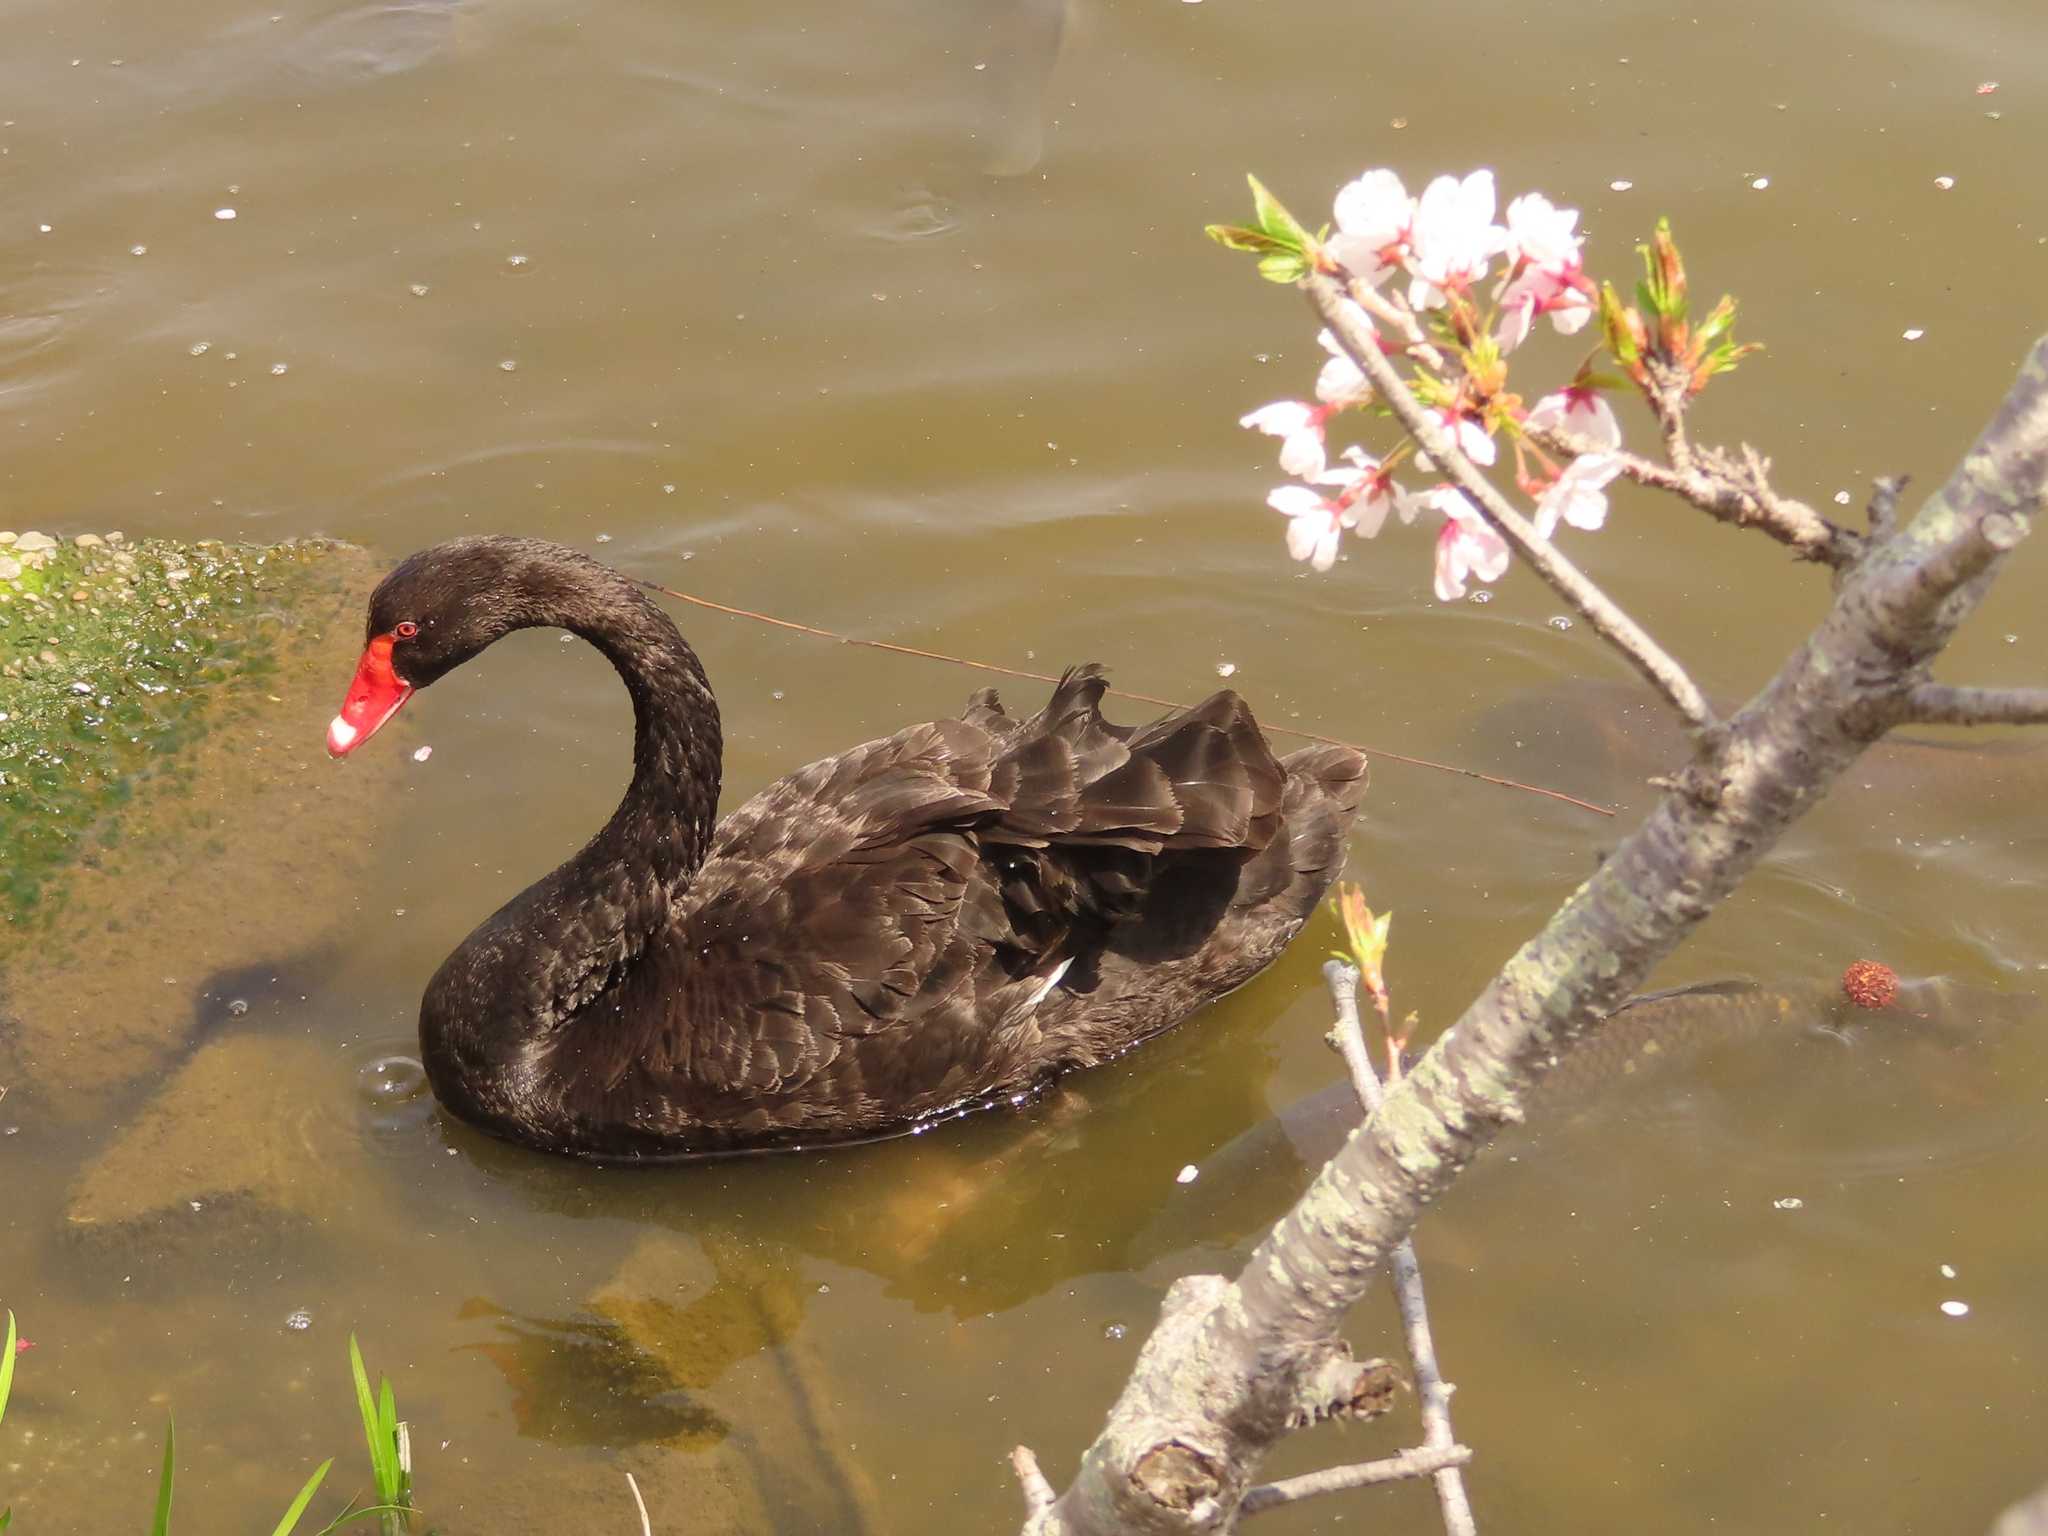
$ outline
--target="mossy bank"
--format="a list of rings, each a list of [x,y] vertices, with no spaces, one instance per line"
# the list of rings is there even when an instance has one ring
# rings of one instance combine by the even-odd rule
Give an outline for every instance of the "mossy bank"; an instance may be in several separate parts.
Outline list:
[[[193,1004],[212,974],[320,945],[347,901],[335,884],[360,868],[362,838],[398,769],[388,760],[360,774],[329,771],[320,731],[347,681],[377,563],[361,549],[320,540],[261,546],[0,531],[0,1065],[14,1084],[80,1112],[107,1090],[170,1063],[192,1039]]]

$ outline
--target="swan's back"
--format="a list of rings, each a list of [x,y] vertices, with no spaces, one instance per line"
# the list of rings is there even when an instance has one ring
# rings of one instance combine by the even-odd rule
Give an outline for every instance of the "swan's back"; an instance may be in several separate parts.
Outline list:
[[[643,955],[575,1019],[553,1032],[534,1062],[522,1140],[539,1110],[558,1149],[603,1156],[676,1155],[870,1137],[1036,1087],[1060,1072],[1105,1061],[1249,979],[1280,952],[1336,876],[1366,775],[1358,752],[1322,746],[1276,760],[1242,699],[1228,691],[1135,730],[1102,719],[1100,668],[1069,671],[1038,715],[1013,719],[990,691],[974,696],[963,718],[920,725],[807,766],[761,792],[718,825],[707,860]]]

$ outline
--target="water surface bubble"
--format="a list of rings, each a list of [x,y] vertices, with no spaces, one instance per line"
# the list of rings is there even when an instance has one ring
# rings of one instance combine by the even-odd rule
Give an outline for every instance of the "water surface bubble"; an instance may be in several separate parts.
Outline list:
[[[304,1308],[298,1308],[289,1313],[284,1321],[285,1328],[290,1331],[305,1331],[311,1328],[313,1319],[310,1311]]]
[[[358,1092],[372,1104],[381,1106],[408,1102],[419,1097],[427,1088],[424,1067],[417,1058],[397,1053],[375,1057],[358,1070]]]

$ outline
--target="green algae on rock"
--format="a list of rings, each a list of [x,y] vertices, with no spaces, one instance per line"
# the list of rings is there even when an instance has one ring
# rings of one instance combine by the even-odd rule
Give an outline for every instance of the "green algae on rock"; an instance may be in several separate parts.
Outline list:
[[[57,1120],[98,1114],[113,1092],[176,1061],[197,1035],[195,999],[210,976],[313,951],[333,934],[347,886],[367,858],[365,832],[403,769],[392,760],[362,765],[365,772],[332,773],[321,748],[323,727],[359,642],[362,603],[380,568],[365,551],[314,541],[266,547],[25,535],[1,540],[0,623],[0,1021],[0,1083],[27,1090]]]
[[[62,889],[55,872],[121,833],[122,810],[146,782],[178,780],[181,749],[232,711],[245,711],[275,675],[282,632],[298,604],[332,589],[334,558],[344,547],[315,542],[256,548],[203,541],[192,546],[87,535],[65,543],[32,533],[0,536],[0,845],[0,911],[11,925],[34,922]]]

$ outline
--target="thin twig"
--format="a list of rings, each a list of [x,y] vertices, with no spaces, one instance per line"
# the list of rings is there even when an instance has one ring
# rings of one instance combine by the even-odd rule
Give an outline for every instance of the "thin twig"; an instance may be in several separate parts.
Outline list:
[[[2029,725],[2048,723],[2048,688],[1983,688],[1922,684],[1910,690],[1905,697],[1906,721],[1921,724],[1976,725],[1998,724]]]
[[[1313,1496],[1449,1472],[1467,1463],[1473,1455],[1469,1447],[1453,1445],[1446,1447],[1417,1447],[1377,1461],[1330,1468],[1251,1488],[1239,1505],[1239,1515],[1250,1515]]]
[[[1052,675],[980,661],[895,643],[847,636],[827,629],[721,603],[638,577],[627,577],[638,586],[698,607],[851,646],[951,664],[974,670],[1056,685],[1060,679]],[[1501,787],[1548,798],[1606,817],[1614,817],[1615,810],[1559,791],[1451,764],[1373,748],[1303,729],[1261,722],[1265,730],[1319,743],[1347,747],[1371,757],[1470,778]],[[1116,697],[1168,708],[1186,708],[1176,701],[1129,690],[1111,688],[1106,691]]]
[[[1516,510],[1455,444],[1433,415],[1422,406],[1378,347],[1378,339],[1332,277],[1312,272],[1303,284],[1319,314],[1395,416],[1507,542],[1670,703],[1690,726],[1704,731],[1715,723],[1711,707],[1683,667]]]
[[[1649,488],[1667,492],[1731,526],[1755,528],[1794,550],[1802,558],[1839,569],[1853,563],[1865,546],[1861,536],[1830,521],[1803,502],[1778,495],[1768,482],[1768,464],[1745,445],[1740,470],[1731,455],[1720,449],[1697,450],[1682,469],[1622,450],[1606,447],[1577,434],[1551,428],[1529,429],[1528,437],[1547,450],[1574,458],[1592,452],[1618,462],[1623,477]]]
[[[1336,1020],[1328,1035],[1345,1063],[1356,1094],[1367,1115],[1377,1112],[1382,1098],[1382,1087],[1365,1042],[1357,993],[1357,970],[1346,962],[1333,959],[1325,963],[1324,972],[1336,1012]]]
[[[625,1475],[638,1510],[641,1526],[642,1536],[651,1536],[651,1524],[646,1506],[632,1472],[628,1471]]]
[[[1010,1461],[1026,1505],[1027,1522],[1040,1514],[1055,1502],[1057,1495],[1042,1472],[1033,1452],[1027,1446],[1019,1445],[1012,1450]]]
[[[1880,478],[1875,481],[1867,508],[1869,539],[1873,544],[1881,542],[1890,536],[1896,525],[1897,504],[1911,477],[1902,474]]]
[[[1448,1406],[1455,1387],[1444,1381],[1434,1348],[1420,1268],[1412,1239],[1404,1239],[1389,1256],[1389,1271],[1414,1372],[1426,1451],[1443,1452],[1458,1448]],[[1338,1017],[1332,1031],[1368,1117],[1379,1112],[1383,1090],[1364,1041],[1357,996],[1358,970],[1346,962],[1332,958],[1322,969]],[[1476,1525],[1458,1467],[1470,1454],[1436,1469],[1434,1479],[1447,1536],[1476,1536]]]

